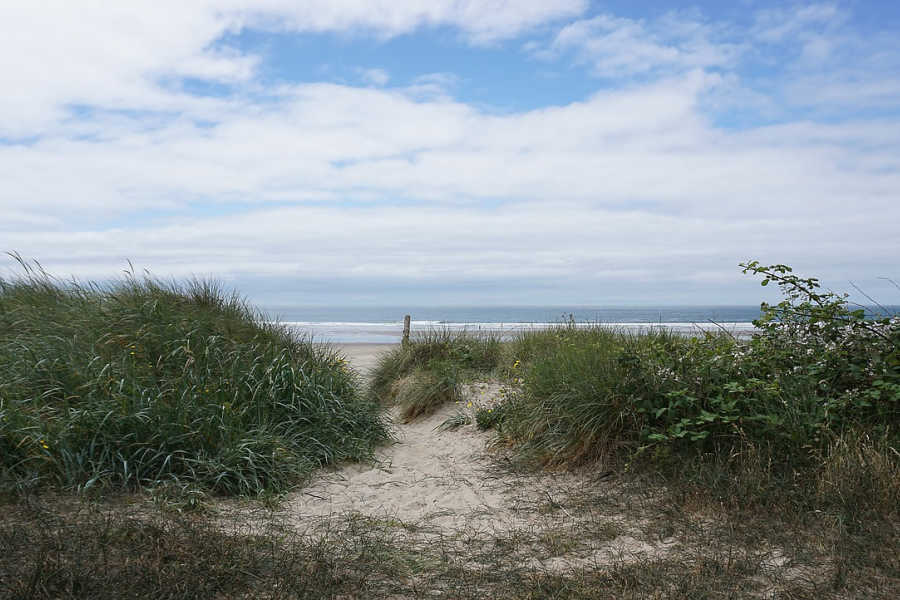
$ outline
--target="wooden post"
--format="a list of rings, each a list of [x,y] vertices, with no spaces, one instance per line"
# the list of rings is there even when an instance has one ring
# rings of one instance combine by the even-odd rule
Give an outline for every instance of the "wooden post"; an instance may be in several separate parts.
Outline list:
[[[404,315],[404,322],[402,342],[403,345],[407,345],[409,342],[410,329],[410,325],[411,315]]]

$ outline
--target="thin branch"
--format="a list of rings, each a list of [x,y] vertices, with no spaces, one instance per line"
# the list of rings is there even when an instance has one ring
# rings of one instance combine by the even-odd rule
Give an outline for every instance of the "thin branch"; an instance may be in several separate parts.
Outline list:
[[[898,290],[900,290],[900,286],[897,282],[890,278],[886,277],[878,277],[878,279],[882,279],[887,281],[894,285]]]
[[[881,309],[883,316],[887,316],[887,309],[880,303],[875,300],[861,289],[854,283],[850,281],[850,285],[866,298],[880,309]]]

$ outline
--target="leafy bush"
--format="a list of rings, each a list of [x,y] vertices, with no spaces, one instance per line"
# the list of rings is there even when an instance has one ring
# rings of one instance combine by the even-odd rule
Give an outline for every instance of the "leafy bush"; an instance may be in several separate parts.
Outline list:
[[[864,309],[850,309],[845,296],[820,291],[818,279],[796,277],[789,266],[779,265],[764,267],[753,261],[741,265],[745,271],[763,275],[763,286],[774,280],[782,290],[786,299],[774,306],[763,303],[761,317],[753,323],[762,331],[753,338],[747,361],[756,369],[772,374],[772,379],[783,385],[820,398],[815,425],[835,428],[857,423],[880,427],[900,422],[900,316],[884,314],[875,319],[867,318]]]
[[[377,406],[359,395],[355,378],[334,350],[294,337],[283,327],[267,324],[237,296],[227,296],[213,283],[194,281],[185,286],[131,277],[110,286],[60,284],[40,270],[26,265],[26,276],[16,281],[0,281],[0,489],[17,490],[47,484],[68,488],[131,488],[171,482],[196,485],[221,494],[254,494],[282,489],[302,480],[313,469],[334,460],[365,458],[387,434]]]
[[[721,333],[685,338],[659,329],[639,336],[598,326],[581,328],[569,324],[545,331],[524,333],[513,345],[513,354],[521,363],[522,384],[508,405],[503,435],[543,460],[561,462],[594,458],[620,447],[645,448],[661,445],[713,453],[748,439],[792,451],[822,446],[845,430],[859,427],[896,438],[898,414],[900,319],[893,315],[869,320],[861,310],[849,310],[845,296],[818,292],[818,280],[797,278],[786,265],[763,267],[752,261],[743,265],[745,271],[763,275],[763,285],[775,280],[785,293],[785,300],[773,307],[763,303],[760,317],[755,323],[760,331],[746,342]]]

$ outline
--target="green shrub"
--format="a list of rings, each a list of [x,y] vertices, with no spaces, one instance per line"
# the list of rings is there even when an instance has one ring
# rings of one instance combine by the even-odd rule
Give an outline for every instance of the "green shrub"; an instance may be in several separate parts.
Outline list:
[[[752,339],[748,365],[771,375],[781,386],[817,397],[817,422],[813,425],[835,429],[857,425],[882,428],[900,422],[900,316],[884,314],[875,319],[867,318],[864,309],[850,309],[845,295],[821,291],[817,278],[799,278],[785,265],[762,266],[753,261],[741,265],[746,272],[763,275],[762,286],[776,281],[786,298],[776,305],[762,304],[761,317],[753,323],[762,331]]]
[[[522,446],[522,450],[537,455],[542,461],[563,462],[596,458],[613,447],[641,441],[647,419],[646,408],[649,402],[664,396],[672,388],[671,379],[691,367],[679,359],[685,354],[689,341],[664,330],[654,330],[644,335],[633,334],[597,325],[583,327],[561,325],[547,330],[523,333],[513,344],[512,351],[520,365],[514,369],[515,379],[519,381],[504,409],[505,418],[503,434]]]
[[[845,297],[819,292],[817,280],[794,277],[787,266],[761,267],[755,261],[742,267],[780,285],[787,299],[774,307],[763,303],[757,333],[749,341],[739,341],[726,334],[707,334],[689,339],[658,329],[638,336],[599,326],[562,325],[550,330],[524,333],[514,342],[512,352],[517,361],[516,378],[523,381],[507,406],[503,435],[543,461],[562,462],[595,458],[620,448],[645,449],[660,445],[697,452],[721,452],[747,441],[770,445],[786,453],[827,446],[837,434],[859,428],[896,440],[898,424],[900,319],[895,316],[867,320],[862,311],[848,309]]]
[[[109,286],[58,283],[38,269],[27,267],[26,276],[14,281],[0,280],[0,489],[13,490],[48,484],[68,488],[134,488],[171,482],[192,483],[219,494],[253,494],[282,489],[303,480],[315,468],[335,460],[364,458],[388,435],[377,406],[359,395],[355,376],[333,350],[293,336],[284,328],[266,323],[237,296],[225,294],[213,283],[194,281],[184,286],[131,277]]]

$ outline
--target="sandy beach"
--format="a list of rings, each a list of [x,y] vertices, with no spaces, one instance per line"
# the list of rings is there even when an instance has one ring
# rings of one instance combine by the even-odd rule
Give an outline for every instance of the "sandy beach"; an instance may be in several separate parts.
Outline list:
[[[335,344],[346,357],[352,366],[364,376],[368,376],[371,370],[376,366],[378,358],[381,354],[395,347],[397,344],[359,343]]]

